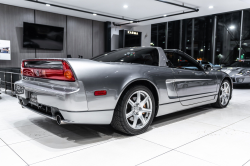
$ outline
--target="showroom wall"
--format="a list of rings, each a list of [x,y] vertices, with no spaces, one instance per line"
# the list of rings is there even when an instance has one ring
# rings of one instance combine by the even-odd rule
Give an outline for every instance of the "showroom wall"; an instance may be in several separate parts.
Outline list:
[[[158,46],[167,49],[180,49],[196,59],[212,62],[218,64],[227,64],[231,63],[237,59],[250,59],[250,10],[249,9],[245,10],[235,11],[206,16],[162,23],[154,24],[151,25],[151,42],[154,46]]]
[[[69,54],[76,59],[80,54],[85,58],[90,58],[97,55],[104,53],[104,22],[102,22],[80,18],[63,15],[40,11],[23,8],[0,4],[0,40],[11,40],[11,61],[6,61],[0,60],[0,67],[19,67],[22,59],[33,58],[65,58]],[[64,48],[62,51],[46,50],[33,49],[23,48],[22,44],[23,36],[23,22],[36,23],[54,26],[64,27]]]

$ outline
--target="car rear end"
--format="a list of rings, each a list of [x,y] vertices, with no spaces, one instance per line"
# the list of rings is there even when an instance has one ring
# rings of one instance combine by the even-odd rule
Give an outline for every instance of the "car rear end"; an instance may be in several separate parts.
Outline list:
[[[23,60],[21,70],[22,76],[22,80],[15,83],[15,90],[20,104],[24,107],[41,115],[57,121],[59,124],[70,123],[98,124],[108,124],[110,120],[98,118],[93,118],[97,115],[88,111],[88,105],[85,91],[84,87],[83,82],[78,80],[76,75],[67,59],[31,59],[29,60]]]

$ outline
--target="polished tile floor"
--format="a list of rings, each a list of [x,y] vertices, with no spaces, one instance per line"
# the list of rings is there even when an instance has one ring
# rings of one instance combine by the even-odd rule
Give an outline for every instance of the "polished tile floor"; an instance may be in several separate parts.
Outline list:
[[[227,166],[250,166],[250,88],[234,88],[233,98],[227,108],[223,109],[217,109],[213,108],[209,105],[187,110],[162,117],[156,118],[148,131],[144,134],[132,137],[124,135],[115,131],[109,126],[72,125],[58,126],[54,121],[40,116],[26,109],[22,109],[15,98],[5,94],[0,94],[0,166],[23,166],[27,165],[42,166],[77,166],[81,165],[88,166],[98,166],[102,165],[113,166],[132,166],[136,165],[147,166],[210,166],[214,165]]]

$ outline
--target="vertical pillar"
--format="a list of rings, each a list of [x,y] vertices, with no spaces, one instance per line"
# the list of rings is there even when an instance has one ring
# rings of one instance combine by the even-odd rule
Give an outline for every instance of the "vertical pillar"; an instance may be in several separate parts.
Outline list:
[[[183,38],[182,43],[182,51],[185,52],[186,52],[187,40],[187,20],[183,20],[182,23],[183,26],[182,29],[183,27],[182,40]]]
[[[191,45],[191,56],[194,57],[194,21],[196,20],[192,19],[192,32]]]
[[[165,35],[165,48],[168,49],[168,22],[166,22],[166,26]]]
[[[104,25],[105,41],[105,52],[110,52],[111,50],[111,22],[105,22]]]
[[[214,23],[212,37],[212,63],[214,64],[215,63],[216,49],[216,38],[217,24],[217,16],[215,16],[214,19]]]
[[[241,58],[242,50],[242,39],[243,35],[242,37],[243,25],[243,21],[244,11],[242,10],[241,18],[241,22],[240,33],[240,42],[239,49],[240,47],[239,54],[239,60]]]
[[[157,36],[156,45],[158,48],[159,44],[158,46],[159,33],[159,24],[157,24]]]
[[[180,20],[180,31],[179,44],[179,50],[183,49],[182,48],[182,28],[183,20]]]

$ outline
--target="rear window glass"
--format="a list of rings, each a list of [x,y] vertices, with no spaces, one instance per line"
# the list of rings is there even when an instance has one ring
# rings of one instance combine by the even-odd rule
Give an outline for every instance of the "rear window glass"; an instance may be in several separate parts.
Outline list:
[[[127,49],[122,49],[105,54],[100,55],[96,57],[92,58],[92,60],[102,62],[113,62],[130,63],[143,64],[147,65],[158,66],[159,64],[159,57],[158,50],[155,48],[125,48]]]

